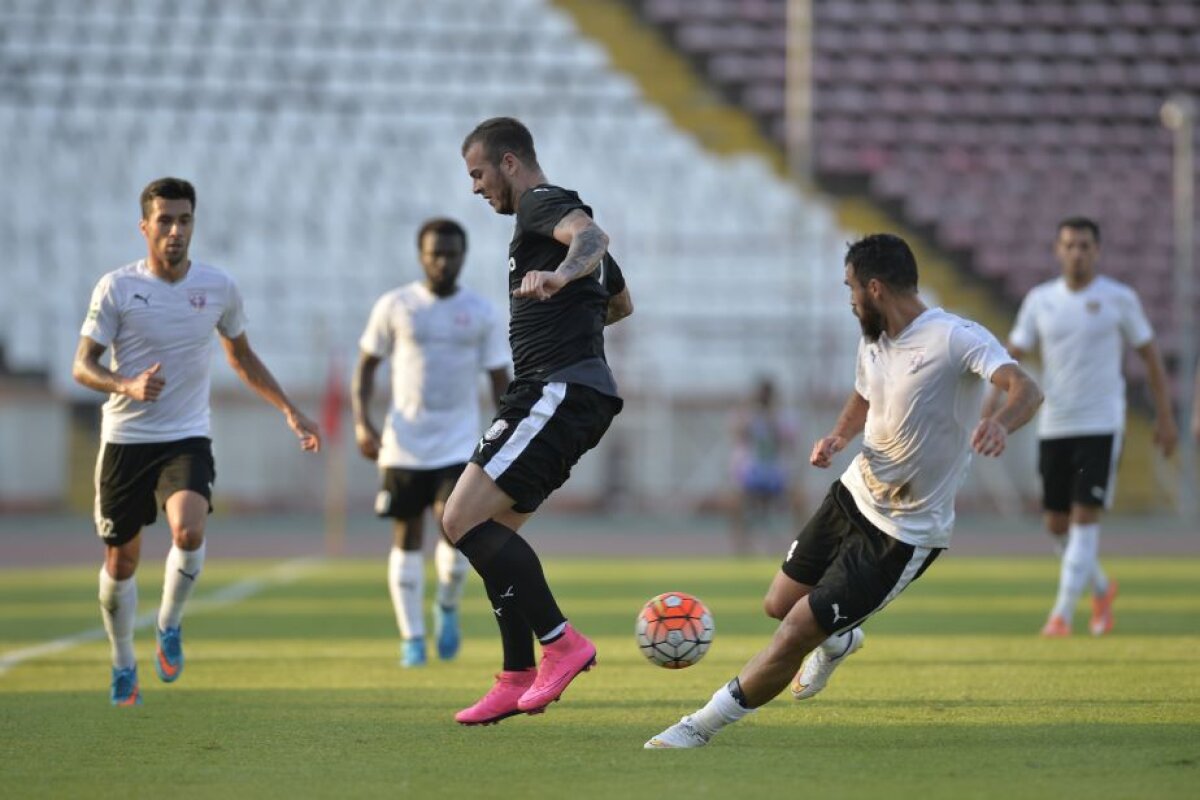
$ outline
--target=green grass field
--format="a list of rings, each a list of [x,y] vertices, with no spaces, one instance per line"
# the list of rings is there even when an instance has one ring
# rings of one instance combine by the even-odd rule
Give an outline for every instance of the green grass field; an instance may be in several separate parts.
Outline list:
[[[1106,565],[1122,584],[1117,630],[1109,638],[1042,641],[1035,634],[1052,599],[1057,571],[1052,559],[974,559],[949,556],[866,627],[869,639],[820,697],[801,705],[783,697],[695,752],[647,752],[642,742],[704,701],[764,644],[774,626],[760,611],[760,598],[775,568],[773,561],[555,559],[546,568],[566,613],[599,645],[599,668],[581,677],[549,712],[484,728],[459,728],[451,715],[486,689],[499,658],[493,623],[480,586],[472,579],[464,612],[466,642],[457,662],[401,671],[382,561],[312,562],[284,574],[269,562],[209,562],[193,608],[185,624],[188,670],[177,684],[165,686],[153,675],[153,633],[140,628],[137,639],[144,707],[116,710],[107,705],[108,645],[96,639],[14,664],[0,678],[0,796],[15,797],[582,797],[1019,797],[1196,797],[1200,783],[1200,562],[1187,559],[1112,559]],[[98,627],[94,567],[0,571],[0,663],[13,652]],[[713,648],[700,665],[677,673],[653,667],[637,651],[632,634],[634,613],[647,597],[671,589],[694,592],[710,605],[718,628]],[[140,572],[141,611],[156,609],[162,565],[146,563]]]

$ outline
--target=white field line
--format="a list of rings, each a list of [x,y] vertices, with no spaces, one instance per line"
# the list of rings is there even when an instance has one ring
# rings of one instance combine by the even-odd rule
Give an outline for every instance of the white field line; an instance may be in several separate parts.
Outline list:
[[[226,607],[242,601],[260,592],[271,585],[283,585],[293,582],[314,569],[322,560],[318,558],[307,557],[290,560],[254,576],[230,585],[188,604],[189,614]],[[0,677],[14,667],[27,661],[62,652],[84,643],[106,639],[107,635],[102,626],[28,647],[0,653]],[[156,623],[157,614],[157,610],[145,612],[135,619],[135,629],[147,628]]]

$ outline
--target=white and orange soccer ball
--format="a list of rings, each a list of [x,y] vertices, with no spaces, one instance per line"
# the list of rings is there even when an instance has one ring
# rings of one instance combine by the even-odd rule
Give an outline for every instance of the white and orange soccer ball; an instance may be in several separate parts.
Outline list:
[[[682,669],[697,663],[709,649],[715,630],[712,615],[704,604],[694,596],[680,592],[668,592],[655,597],[646,603],[638,614],[635,628],[637,641],[644,656],[654,664],[670,669]]]

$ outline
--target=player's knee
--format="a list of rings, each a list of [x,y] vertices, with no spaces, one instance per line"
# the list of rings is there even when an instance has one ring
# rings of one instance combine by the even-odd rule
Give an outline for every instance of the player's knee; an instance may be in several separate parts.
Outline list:
[[[180,524],[172,527],[172,537],[174,545],[180,549],[189,551],[199,548],[203,542],[204,532],[203,525]]]
[[[1057,536],[1063,536],[1067,534],[1069,527],[1070,517],[1066,514],[1053,513],[1045,515],[1045,522],[1047,531],[1051,534]]]
[[[470,518],[460,506],[452,501],[447,503],[442,516],[442,528],[446,536],[452,544],[456,544],[473,526]]]
[[[764,599],[763,605],[764,611],[768,617],[778,620],[783,620],[791,609],[791,605],[784,602],[779,598],[769,593]]]

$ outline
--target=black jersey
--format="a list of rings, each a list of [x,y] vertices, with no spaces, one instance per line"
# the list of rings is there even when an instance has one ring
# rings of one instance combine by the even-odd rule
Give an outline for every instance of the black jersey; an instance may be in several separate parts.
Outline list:
[[[553,230],[566,214],[578,208],[591,216],[591,208],[582,202],[576,192],[550,185],[540,185],[525,192],[518,204],[514,234],[510,246],[510,339],[516,380],[559,381],[586,385],[616,397],[616,386],[605,360],[603,332],[609,298],[625,289],[624,278],[615,260],[608,253],[593,273],[568,283],[547,301],[512,296],[512,292],[519,288],[526,273],[532,271],[554,271],[564,259],[569,248],[553,238]]]

